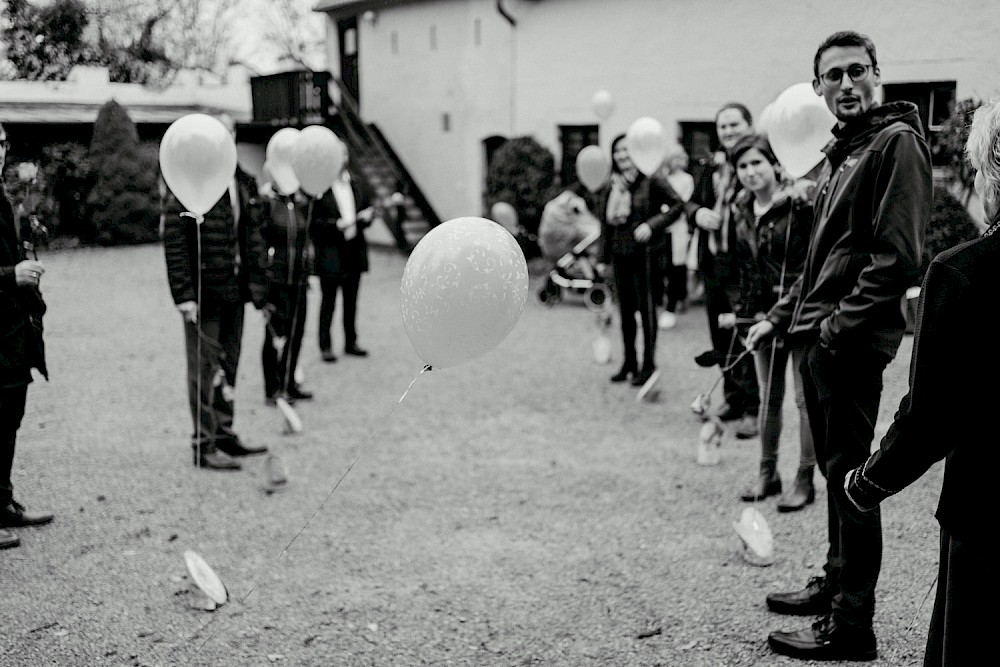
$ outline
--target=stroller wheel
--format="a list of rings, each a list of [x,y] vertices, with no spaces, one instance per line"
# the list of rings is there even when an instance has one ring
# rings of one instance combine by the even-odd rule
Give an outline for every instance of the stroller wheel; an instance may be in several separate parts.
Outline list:
[[[537,294],[540,303],[550,307],[555,305],[560,299],[560,294],[557,287],[551,285],[547,285],[538,290],[538,296]]]
[[[610,292],[607,286],[602,283],[596,283],[587,289],[584,295],[584,299],[587,307],[594,312],[602,312],[606,307],[610,300]]]

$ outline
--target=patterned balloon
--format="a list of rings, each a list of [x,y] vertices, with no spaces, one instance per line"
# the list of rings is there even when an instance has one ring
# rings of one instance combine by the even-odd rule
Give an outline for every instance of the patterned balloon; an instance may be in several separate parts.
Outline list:
[[[429,365],[435,368],[455,366],[483,355],[501,343],[515,326],[525,306],[528,290],[528,276],[525,258],[514,237],[500,225],[484,218],[462,217],[442,223],[425,235],[411,253],[404,270],[401,287],[401,308],[404,327],[416,352]]]

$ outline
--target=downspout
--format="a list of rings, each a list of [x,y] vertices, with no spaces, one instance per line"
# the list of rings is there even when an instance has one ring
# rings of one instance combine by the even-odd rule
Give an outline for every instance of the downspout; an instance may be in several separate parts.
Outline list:
[[[506,9],[503,5],[503,0],[496,0],[496,7],[498,12],[511,26],[510,74],[510,90],[509,94],[510,102],[510,123],[509,134],[513,138],[515,131],[516,103],[516,69],[517,65],[516,50],[516,32],[517,21]]]

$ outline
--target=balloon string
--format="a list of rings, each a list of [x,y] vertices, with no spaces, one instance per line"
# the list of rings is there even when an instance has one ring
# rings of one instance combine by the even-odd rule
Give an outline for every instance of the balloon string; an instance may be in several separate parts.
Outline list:
[[[394,404],[386,418],[379,421],[376,429],[370,432],[366,446],[362,448],[344,472],[328,492],[320,503],[302,525],[285,545],[275,560],[280,561],[306,529],[324,508],[327,503],[354,468],[364,453],[389,422],[396,409],[402,402],[419,377],[424,373],[432,370],[432,366],[428,364],[421,369],[409,384],[398,401]],[[256,581],[238,601],[241,604],[245,603],[258,587]],[[202,625],[191,638],[195,637],[201,632],[211,625],[219,617],[217,616]],[[200,651],[214,636],[214,632],[205,637],[199,647]],[[251,573],[251,580],[255,579],[260,566]]]

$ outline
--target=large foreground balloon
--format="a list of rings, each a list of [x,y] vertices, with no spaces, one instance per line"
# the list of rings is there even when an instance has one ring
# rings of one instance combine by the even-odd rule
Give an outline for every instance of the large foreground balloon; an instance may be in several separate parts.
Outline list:
[[[313,125],[304,128],[300,131],[293,146],[292,167],[303,191],[316,198],[329,189],[342,170],[346,157],[346,153],[343,144],[333,131],[323,126]]]
[[[461,217],[442,223],[425,235],[411,253],[405,267],[401,285],[401,310],[404,327],[415,350],[425,363],[435,368],[455,366],[483,355],[501,343],[515,326],[525,306],[528,290],[528,276],[525,258],[514,237],[496,222],[476,217]]]
[[[228,129],[216,118],[203,114],[188,114],[174,121],[167,129],[160,144],[159,157],[161,172],[166,184],[188,212],[201,216],[208,212],[228,190],[235,173],[237,161],[237,153],[234,140]]]
[[[295,147],[301,131],[294,128],[282,128],[273,135],[268,142],[265,153],[267,166],[274,183],[281,194],[290,195],[299,190],[300,184],[293,167],[293,162],[295,155]]]
[[[577,175],[580,181],[589,191],[594,192],[605,184],[610,175],[611,162],[609,156],[596,145],[585,146],[578,154],[575,163]]]
[[[601,89],[595,92],[592,98],[592,107],[595,113],[601,120],[605,120],[610,116],[614,109],[613,99],[609,91]]]
[[[632,161],[639,170],[648,177],[659,169],[665,157],[669,142],[662,125],[655,119],[648,117],[642,117],[632,123],[626,133],[625,144]]]
[[[794,178],[803,177],[826,157],[821,149],[833,138],[831,131],[837,121],[822,97],[817,96],[809,83],[799,83],[788,88],[780,94],[770,106],[767,122],[767,133],[772,149],[787,173]]]

